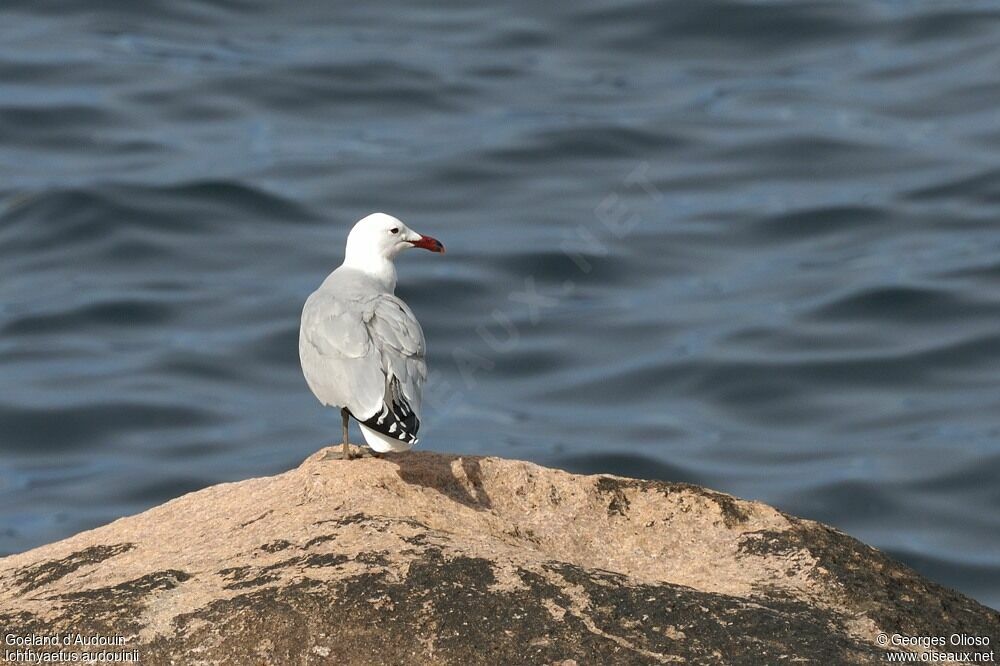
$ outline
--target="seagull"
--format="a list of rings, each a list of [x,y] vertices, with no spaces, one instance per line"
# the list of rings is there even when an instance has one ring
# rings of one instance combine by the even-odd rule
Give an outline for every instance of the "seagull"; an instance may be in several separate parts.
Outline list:
[[[394,294],[397,276],[393,260],[404,250],[415,247],[444,254],[444,246],[437,239],[414,232],[395,217],[382,213],[373,213],[357,222],[348,235],[344,260],[306,300],[301,317],[299,348],[301,367],[309,388],[322,404],[340,408],[343,422],[343,460],[351,459],[348,437],[350,417],[357,420],[367,444],[377,454],[410,450],[417,442],[422,387],[426,379],[425,340],[423,332],[411,309]]]

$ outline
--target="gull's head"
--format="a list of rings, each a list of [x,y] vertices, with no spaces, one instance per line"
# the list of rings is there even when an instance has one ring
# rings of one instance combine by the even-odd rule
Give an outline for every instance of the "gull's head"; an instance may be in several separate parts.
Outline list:
[[[415,232],[398,219],[384,213],[372,213],[356,223],[348,235],[345,259],[362,261],[379,258],[391,260],[404,250],[417,247],[440,253],[445,251],[442,243],[435,239]]]

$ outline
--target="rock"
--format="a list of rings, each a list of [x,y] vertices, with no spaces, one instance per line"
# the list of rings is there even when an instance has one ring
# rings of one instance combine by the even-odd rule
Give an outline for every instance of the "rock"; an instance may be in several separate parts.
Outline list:
[[[214,486],[51,545],[0,560],[0,625],[8,635],[70,637],[69,652],[99,649],[75,644],[75,634],[120,643],[100,649],[136,655],[142,664],[620,664],[697,663],[756,664],[793,661],[818,664],[885,663],[885,650],[877,635],[948,636],[954,633],[1000,640],[1000,614],[928,580],[856,540],[824,525],[791,517],[772,508],[688,484],[569,474],[524,462],[420,452],[342,462],[322,451],[283,475]],[[44,652],[52,647],[17,647]]]

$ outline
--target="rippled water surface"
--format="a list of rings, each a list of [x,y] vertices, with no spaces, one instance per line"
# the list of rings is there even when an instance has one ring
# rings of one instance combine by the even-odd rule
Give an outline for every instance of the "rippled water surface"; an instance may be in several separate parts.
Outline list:
[[[447,243],[447,256],[412,253],[400,261],[400,290],[424,324],[432,369],[421,445],[435,450],[520,457],[563,468],[698,482],[831,523],[995,607],[1000,605],[1000,18],[995,2],[558,2],[472,6],[254,2],[5,0],[0,13],[0,552],[18,552],[213,483],[279,472],[338,437],[338,415],[315,402],[299,373],[296,342],[300,304],[341,258],[345,231],[362,214],[383,209]]]

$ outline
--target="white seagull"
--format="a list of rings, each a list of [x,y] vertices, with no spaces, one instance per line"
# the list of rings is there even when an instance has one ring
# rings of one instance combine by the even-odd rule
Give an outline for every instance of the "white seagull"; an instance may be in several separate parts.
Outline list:
[[[409,307],[394,294],[397,278],[393,259],[406,248],[417,247],[443,254],[444,246],[436,239],[414,232],[396,218],[383,213],[373,213],[357,222],[348,235],[344,260],[307,299],[302,313],[299,340],[300,362],[306,381],[314,395],[326,406],[340,407],[343,421],[343,459],[351,459],[348,438],[350,416],[358,421],[368,446],[378,453],[410,450],[417,442],[422,387],[426,378],[425,341],[421,327]]]

